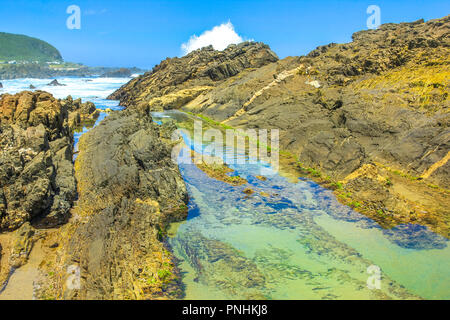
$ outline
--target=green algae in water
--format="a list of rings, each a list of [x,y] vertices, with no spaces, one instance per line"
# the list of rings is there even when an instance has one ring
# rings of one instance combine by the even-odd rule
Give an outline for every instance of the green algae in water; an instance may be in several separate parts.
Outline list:
[[[267,165],[262,163],[255,165],[228,165],[239,175],[248,180],[248,184],[233,186],[210,178],[193,164],[179,164],[190,195],[189,216],[187,221],[175,225],[169,233],[169,241],[174,253],[181,261],[180,266],[185,286],[185,299],[415,299],[419,298],[450,299],[450,270],[449,266],[450,250],[447,240],[424,227],[407,225],[385,231],[370,219],[339,203],[331,192],[310,181],[303,180],[293,183],[276,174],[267,176],[265,182],[255,177],[261,174],[262,167],[267,173]],[[366,284],[370,275],[367,270],[373,264],[381,269],[381,289],[369,289]],[[194,126],[187,124],[193,118],[178,112],[169,112],[156,115],[157,120],[173,118],[186,129]],[[248,197],[242,192],[247,187],[256,192]],[[190,145],[189,137],[184,136],[186,145]],[[271,195],[264,198],[261,193]]]

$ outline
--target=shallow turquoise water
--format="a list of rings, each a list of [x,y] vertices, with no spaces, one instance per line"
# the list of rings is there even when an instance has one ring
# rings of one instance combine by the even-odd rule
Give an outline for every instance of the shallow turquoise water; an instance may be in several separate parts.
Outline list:
[[[331,192],[308,180],[300,179],[294,183],[276,173],[263,182],[255,177],[271,169],[267,163],[228,165],[240,176],[248,180],[248,184],[236,187],[210,178],[193,164],[179,163],[180,169],[187,186],[190,197],[188,221],[174,224],[169,233],[169,243],[180,262],[187,299],[249,299],[256,298],[279,299],[408,299],[420,297],[431,299],[450,299],[450,250],[446,239],[419,225],[401,225],[390,230],[385,230],[372,220],[339,203]],[[154,119],[160,123],[170,118],[183,125],[192,121],[192,117],[176,112],[154,113]],[[373,265],[381,269],[379,289],[368,289],[367,280],[374,275],[369,273],[368,268]],[[192,147],[190,134],[184,134],[186,145],[180,153],[179,159]],[[243,193],[244,188],[250,188],[256,192],[250,196]],[[196,151],[205,149],[209,142],[204,142]],[[262,196],[261,192],[271,196]]]

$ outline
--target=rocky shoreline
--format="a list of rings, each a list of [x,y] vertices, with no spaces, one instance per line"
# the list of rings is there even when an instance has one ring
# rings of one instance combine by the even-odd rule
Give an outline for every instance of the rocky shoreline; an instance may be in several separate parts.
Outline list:
[[[353,35],[353,42],[319,47],[307,56],[279,59],[266,44],[250,42],[230,46],[222,52],[207,46],[184,57],[164,60],[150,72],[134,79],[111,95],[110,99],[118,99],[128,109],[114,112],[79,139],[77,160],[73,162],[74,130],[86,124],[93,124],[100,114],[94,104],[69,97],[59,101],[47,92],[39,91],[0,95],[0,295],[11,277],[29,261],[33,248],[39,248],[39,258],[28,265],[38,275],[33,281],[33,297],[39,299],[174,299],[183,297],[177,266],[164,242],[169,224],[187,219],[188,194],[177,164],[171,161],[173,122],[154,124],[150,111],[180,109],[229,128],[276,128],[281,130],[282,165],[335,191],[339,200],[375,220],[386,228],[403,223],[415,223],[426,226],[445,237],[449,238],[449,169],[450,149],[449,112],[449,35],[450,16],[432,21],[384,25],[375,31],[362,31]],[[185,243],[177,243],[181,248],[196,247],[188,242],[204,242],[206,247],[190,254],[192,260],[198,255],[215,258],[215,251],[229,254],[222,267],[232,270],[237,262],[244,265],[247,282],[241,282],[240,274],[230,280],[240,286],[262,287],[264,281],[251,262],[244,261],[233,248],[197,235],[188,234]],[[211,177],[235,185],[244,184],[243,178],[227,176],[231,169],[223,165],[209,166],[203,163],[197,166]],[[209,277],[213,264],[197,264],[200,282],[222,284],[226,279]],[[245,188],[244,193],[251,195],[253,190]],[[246,298],[262,298],[258,294]],[[226,287],[235,295],[236,289]],[[402,293],[398,297],[413,297]]]

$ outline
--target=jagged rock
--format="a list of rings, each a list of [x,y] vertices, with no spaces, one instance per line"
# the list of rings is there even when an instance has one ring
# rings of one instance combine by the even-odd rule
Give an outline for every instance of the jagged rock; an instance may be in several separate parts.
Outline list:
[[[66,258],[64,266],[75,265],[81,268],[82,281],[80,290],[63,289],[63,296],[68,299],[141,299],[162,296],[177,295],[177,286],[172,283],[174,270],[170,255],[164,248],[160,238],[170,222],[184,220],[187,216],[187,192],[182,178],[175,163],[171,159],[171,144],[163,141],[173,126],[159,126],[153,123],[150,114],[128,110],[123,112],[113,113],[100,124],[81,137],[79,144],[79,154],[75,164],[79,195],[78,205],[74,213],[77,218],[70,224],[70,234],[58,240]]]
[[[60,227],[46,247],[52,248],[52,253],[60,252],[64,254],[57,259],[62,264],[54,265],[53,273],[58,271],[60,283],[55,287],[53,280],[45,279],[39,292],[59,290],[55,295],[70,299],[101,299],[181,297],[181,289],[171,255],[161,240],[170,222],[184,220],[187,216],[187,192],[176,163],[171,160],[171,135],[176,126],[170,122],[161,126],[154,123],[146,108],[114,113],[103,123],[84,135],[80,142],[80,152],[76,162],[77,169],[74,173],[72,146],[73,142],[72,129],[69,125],[70,118],[91,116],[97,112],[94,104],[69,97],[60,101],[43,91],[25,92],[14,95],[4,94],[0,99],[0,231],[14,231],[8,236],[13,249],[3,264],[12,270],[25,264],[35,241],[42,238],[41,233],[35,235],[36,229],[44,227]],[[81,267],[82,281],[81,291],[67,287],[67,269],[76,270],[77,265]],[[5,269],[0,271],[3,282],[9,271]],[[72,207],[75,198],[79,199],[77,208]],[[68,224],[69,212],[75,216]],[[78,196],[76,192],[75,177],[78,181]]]
[[[114,77],[119,78],[127,78],[131,76],[132,72],[130,69],[126,68],[119,68],[121,69],[106,72],[101,75],[101,77],[105,77],[110,78]]]
[[[34,85],[30,84],[29,89],[36,89],[36,87]]]
[[[3,86],[1,82],[0,83],[0,89],[4,87]]]
[[[11,268],[18,268],[25,264],[26,264],[29,255],[33,247],[35,240],[33,236],[35,235],[35,230],[31,226],[29,222],[27,222],[18,229],[14,233],[12,237],[12,245],[11,252],[9,258],[9,264]]]
[[[449,208],[446,193],[449,186],[450,163],[449,98],[449,36],[450,16],[435,20],[383,25],[376,30],[368,30],[355,33],[350,43],[320,46],[306,56],[286,58],[282,60],[273,59],[266,46],[248,43],[244,47],[232,46],[221,53],[209,48],[195,51],[185,57],[165,60],[151,72],[133,80],[110,96],[129,106],[138,103],[156,108],[179,108],[194,113],[200,113],[214,120],[237,128],[266,129],[280,129],[280,148],[294,154],[304,166],[315,168],[317,176],[330,177],[335,181],[346,181],[353,200],[363,203],[366,213],[378,219],[422,223],[447,236]],[[362,169],[367,165],[375,165],[382,179],[366,178]],[[183,90],[206,86],[210,88],[188,99],[181,99]],[[257,63],[250,63],[242,68],[234,69],[241,57],[250,59],[256,55],[262,57]],[[395,179],[394,187],[386,187],[386,181]],[[245,52],[243,55],[227,56],[232,52]],[[377,195],[370,190],[380,190]],[[217,62],[208,62],[211,57]]]
[[[101,74],[118,70],[118,68],[100,67],[89,67],[82,65],[78,65],[71,68],[53,68],[47,65],[31,64],[9,64],[0,66],[0,80],[13,79],[33,78],[36,79],[49,79],[71,77],[95,77]],[[132,74],[139,73],[145,71],[134,67],[132,68],[128,68]],[[85,81],[92,81],[88,79]]]
[[[56,79],[47,84],[47,86],[67,86],[64,84],[60,84]]]

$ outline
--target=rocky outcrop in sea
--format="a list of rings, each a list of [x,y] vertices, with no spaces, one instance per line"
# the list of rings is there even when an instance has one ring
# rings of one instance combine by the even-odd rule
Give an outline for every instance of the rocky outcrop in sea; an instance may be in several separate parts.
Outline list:
[[[120,101],[122,106],[135,106],[141,103],[149,105],[154,109],[174,109],[182,106],[201,94],[208,91],[225,80],[238,74],[245,69],[252,68],[258,68],[278,60],[276,55],[265,43],[245,42],[237,45],[231,45],[223,51],[217,51],[210,46],[194,51],[181,58],[167,58],[149,72],[132,80],[114,93],[108,98]]]
[[[47,84],[47,86],[67,86],[64,84],[59,83],[55,78],[54,80]]]

